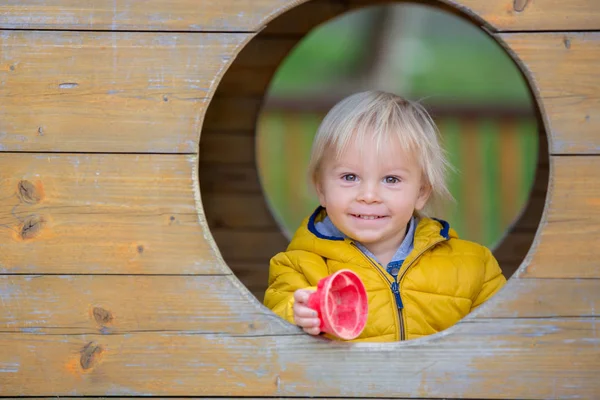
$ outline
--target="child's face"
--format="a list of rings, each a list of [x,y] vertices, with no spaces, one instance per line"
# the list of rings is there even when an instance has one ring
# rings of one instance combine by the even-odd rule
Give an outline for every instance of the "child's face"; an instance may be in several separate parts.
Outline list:
[[[421,168],[412,155],[406,153],[395,140],[390,141],[379,155],[373,141],[366,140],[361,152],[357,144],[350,144],[342,157],[336,160],[332,152],[326,153],[321,164],[316,188],[322,206],[326,208],[328,215],[337,228],[346,235],[358,241],[374,253],[396,250],[404,238],[407,224],[415,211],[423,208],[430,194],[429,186],[423,184]]]

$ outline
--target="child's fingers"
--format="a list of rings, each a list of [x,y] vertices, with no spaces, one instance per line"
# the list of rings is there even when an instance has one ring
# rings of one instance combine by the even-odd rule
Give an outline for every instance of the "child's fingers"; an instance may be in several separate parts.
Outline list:
[[[295,324],[302,328],[307,334],[316,335],[320,334],[320,320],[317,312],[306,305],[310,296],[313,291],[301,289],[294,292],[294,299],[295,301],[293,307]]]
[[[300,289],[294,292],[294,299],[296,303],[303,303],[301,304],[307,303],[309,298],[312,291],[308,290]]]
[[[320,320],[317,318],[309,318],[295,317],[295,324],[305,329],[317,328],[318,329],[320,325]]]
[[[320,334],[320,330],[317,326],[317,328],[303,328],[303,330],[307,333],[311,335],[318,335]]]
[[[300,303],[295,303],[293,306],[294,315],[307,318],[311,317],[313,318],[318,317],[318,312],[312,309],[307,306]]]

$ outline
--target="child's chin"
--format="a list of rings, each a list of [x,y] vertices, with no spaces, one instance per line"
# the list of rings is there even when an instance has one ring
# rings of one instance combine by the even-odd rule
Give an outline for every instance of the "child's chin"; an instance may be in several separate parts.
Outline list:
[[[365,245],[372,244],[373,244],[381,240],[381,236],[377,234],[364,234],[364,231],[362,234],[358,233],[354,236],[355,240],[356,240]]]

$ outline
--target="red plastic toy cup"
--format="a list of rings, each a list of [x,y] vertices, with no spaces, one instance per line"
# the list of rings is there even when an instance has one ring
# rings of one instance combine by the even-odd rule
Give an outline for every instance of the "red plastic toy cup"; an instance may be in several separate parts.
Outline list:
[[[308,306],[318,312],[321,323],[320,328],[322,332],[328,333],[345,340],[352,340],[360,335],[366,324],[368,313],[368,306],[366,290],[360,278],[353,272],[349,270],[341,270],[318,281],[317,291],[311,294],[308,301]]]

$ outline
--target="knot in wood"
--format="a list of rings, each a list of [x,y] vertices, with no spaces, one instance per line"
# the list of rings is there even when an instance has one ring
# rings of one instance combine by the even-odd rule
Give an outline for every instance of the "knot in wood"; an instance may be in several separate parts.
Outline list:
[[[514,0],[513,7],[514,11],[518,12],[522,12],[526,7],[528,4],[529,0]]]
[[[93,315],[95,319],[98,324],[103,325],[111,323],[113,319],[113,317],[111,312],[100,307],[94,307],[93,310]]]
[[[21,180],[18,185],[18,193],[21,200],[26,203],[31,204],[35,204],[37,203],[42,199],[40,194],[35,187],[31,182],[26,180]]]
[[[103,350],[101,346],[97,345],[93,342],[89,342],[81,351],[80,364],[83,369],[86,370],[90,368],[99,361],[99,357]]]
[[[21,235],[22,239],[31,239],[37,236],[43,227],[45,223],[44,219],[40,216],[33,215],[26,218],[26,219],[21,229]]]

